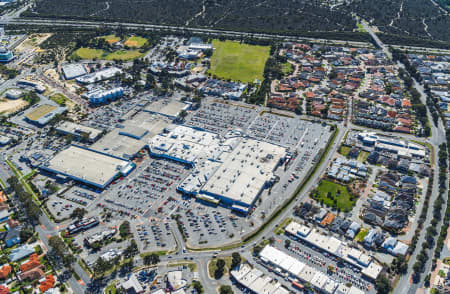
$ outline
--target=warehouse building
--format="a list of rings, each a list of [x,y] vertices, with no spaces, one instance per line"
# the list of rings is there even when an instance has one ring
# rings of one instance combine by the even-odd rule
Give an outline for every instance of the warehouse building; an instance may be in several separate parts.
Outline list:
[[[84,85],[91,84],[105,80],[110,79],[117,75],[122,73],[122,70],[116,67],[111,67],[89,74],[76,78],[77,82]]]
[[[40,127],[44,126],[52,120],[56,115],[61,114],[62,114],[67,111],[67,107],[58,107],[53,105],[45,104],[41,104],[43,105],[39,105],[36,107],[30,109],[25,116],[25,120],[31,123]]]
[[[82,97],[88,100],[92,104],[100,104],[115,100],[122,97],[124,93],[124,89],[121,87],[117,87],[115,88],[106,90],[104,89],[96,89],[83,94],[82,93]]]
[[[71,135],[74,139],[79,141],[86,140],[91,143],[96,141],[100,136],[102,132],[101,130],[97,130],[97,129],[67,121],[63,121],[56,129],[56,131],[64,135]]]
[[[231,153],[224,153],[218,159],[222,164],[202,189],[201,193],[212,196],[231,206],[235,210],[246,213],[256,200],[264,189],[270,187],[275,180],[274,172],[284,160],[287,154],[285,148],[270,143],[249,139],[243,139]]]
[[[169,122],[163,118],[155,116],[151,116],[145,112],[140,112],[131,119],[116,125],[116,127],[90,147],[95,150],[128,160],[133,159],[142,149],[146,148],[149,141],[155,136],[160,133],[163,129],[167,127]]]
[[[189,108],[192,105],[177,101],[169,101],[161,99],[152,103],[143,109],[143,111],[153,114],[158,114],[166,117],[172,120],[174,120],[178,119],[181,112],[189,110]]]
[[[70,80],[86,75],[87,73],[86,69],[83,64],[67,64],[62,66],[62,70],[66,79],[66,80]]]
[[[163,158],[179,162],[193,167],[198,162],[209,159],[216,160],[219,156],[221,140],[219,135],[209,132],[197,130],[189,127],[181,126],[177,126],[177,127],[167,132],[157,135],[149,143],[149,149],[152,156]]]
[[[54,174],[64,178],[66,177],[84,184],[103,189],[109,185],[116,177],[128,175],[134,168],[135,164],[131,162],[111,155],[87,148],[75,145],[71,145],[70,147],[62,151],[48,161],[39,166],[40,169]]]
[[[179,126],[174,129],[154,137],[149,143],[149,151],[152,156],[180,162],[194,168],[193,172],[177,187],[178,191],[193,196],[217,200],[237,211],[246,214],[264,189],[270,187],[275,180],[274,172],[285,159],[287,152],[285,148],[272,144],[252,139],[247,139],[238,134],[224,138],[214,133],[202,131],[184,126]]]

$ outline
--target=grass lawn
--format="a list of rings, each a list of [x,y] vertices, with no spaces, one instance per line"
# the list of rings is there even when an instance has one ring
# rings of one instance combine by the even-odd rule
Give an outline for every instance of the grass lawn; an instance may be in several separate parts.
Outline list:
[[[364,237],[368,234],[369,230],[365,228],[362,228],[359,233],[355,236],[355,240],[358,242],[363,242]]]
[[[124,46],[125,45],[129,47],[134,47],[139,48],[147,44],[147,39],[141,37],[135,36],[133,36],[129,38],[124,42]]]
[[[287,62],[283,64],[282,65],[282,72],[285,74],[289,74],[293,72],[294,70],[294,69],[291,63]]]
[[[349,152],[351,149],[350,147],[346,146],[341,146],[339,150],[339,153],[344,156],[347,157]]]
[[[106,287],[104,291],[105,294],[115,294],[116,292],[116,285],[117,281],[114,281]]]
[[[74,52],[74,56],[75,55],[82,59],[92,59],[96,58],[97,59],[101,59],[105,52],[104,50],[99,49],[83,48],[79,48]]]
[[[356,201],[357,200],[352,198],[346,186],[341,185],[327,180],[322,180],[319,185],[317,189],[312,193],[311,197],[319,202],[323,202],[326,206],[335,208],[345,212],[349,212],[353,207]],[[341,193],[338,195],[338,191]],[[328,193],[330,193],[329,198]]]
[[[142,53],[137,50],[121,50],[109,54],[104,58],[107,60],[131,60],[143,57],[145,54],[146,53]]]
[[[121,40],[119,37],[113,34],[111,35],[110,35],[99,37],[106,40],[109,44],[113,44]]]
[[[358,30],[359,32],[363,32],[363,33],[367,31],[363,28],[363,27],[361,23],[357,23]]]
[[[361,151],[357,158],[358,161],[365,162],[370,154],[370,153],[365,151]]]
[[[275,233],[275,234],[279,235],[284,234],[285,230],[285,227],[291,223],[293,219],[291,218],[287,218],[283,220],[274,231]]]
[[[217,268],[216,264],[218,259],[221,259],[225,261],[225,266],[224,275],[228,273],[231,267],[232,261],[232,257],[230,256],[227,256],[218,258],[211,259],[211,260],[208,264],[208,272],[210,276],[210,277],[214,278],[214,273]],[[246,260],[242,257],[241,256],[242,260],[241,262],[243,262]]]
[[[270,54],[270,46],[255,46],[232,41],[225,41],[213,40],[212,44],[215,49],[211,59],[211,66],[209,73],[223,79],[230,79],[236,81],[240,81],[244,83],[252,82],[256,79],[262,80],[265,64]]]
[[[55,102],[60,105],[65,105],[66,101],[68,100],[67,97],[60,93],[56,93],[58,94],[55,94],[49,97],[49,98]]]

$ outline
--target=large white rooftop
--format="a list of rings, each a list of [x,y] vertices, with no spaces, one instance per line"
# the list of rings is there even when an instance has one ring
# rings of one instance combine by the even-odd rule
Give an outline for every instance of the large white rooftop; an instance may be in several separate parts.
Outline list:
[[[276,145],[251,139],[243,139],[239,145],[230,153],[222,153],[218,160],[224,163],[215,173],[203,188],[202,190],[212,194],[221,196],[246,205],[250,206],[254,201],[267,182],[273,178],[273,173],[280,161],[286,154],[286,149]]]
[[[127,161],[91,150],[76,146],[70,146],[70,147],[60,152],[56,156],[41,167],[42,168],[68,176],[94,185],[100,187],[106,186],[119,172],[127,167],[129,163]]]

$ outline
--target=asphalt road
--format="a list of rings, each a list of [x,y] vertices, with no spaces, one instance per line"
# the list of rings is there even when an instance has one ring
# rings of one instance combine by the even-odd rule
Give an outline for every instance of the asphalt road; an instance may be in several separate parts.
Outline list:
[[[167,26],[126,23],[98,22],[33,19],[17,19],[17,13],[9,17],[4,17],[0,20],[0,24],[22,24],[52,26],[89,27],[101,27],[105,26],[116,27],[121,25],[127,28],[141,28],[149,30],[166,30],[176,31],[185,30],[193,32],[219,34],[226,36],[250,36],[265,39],[282,39],[285,41],[307,40],[311,38],[301,38],[289,36],[264,34],[253,34],[241,32],[224,31],[209,29],[191,28]],[[249,257],[251,249],[254,245],[262,240],[274,236],[274,230],[279,221],[289,216],[292,212],[292,208],[307,197],[308,193],[316,184],[337,151],[339,143],[350,126],[345,127],[341,124],[335,140],[325,158],[317,169],[315,173],[305,185],[302,191],[292,203],[275,219],[251,242],[238,249],[225,250],[219,253],[219,257],[227,255],[239,250],[245,257]],[[209,279],[207,271],[207,263],[213,256],[215,252],[191,252],[183,253],[182,251],[185,246],[184,242],[177,228],[173,228],[174,233],[177,243],[177,252],[170,257],[166,256],[161,257],[161,262],[185,262],[184,257],[198,264],[200,278],[205,288],[205,293],[214,293],[218,283]],[[37,230],[44,244],[48,247],[48,237],[59,234],[50,220],[44,215],[41,218],[42,227],[38,225]],[[409,285],[409,278],[412,268],[413,262],[410,262],[407,275],[403,276],[395,289],[395,293],[414,293],[421,283],[414,285]],[[439,128],[432,126],[433,136],[428,141],[435,146],[435,154],[437,157],[437,145],[445,141],[445,134],[441,125]],[[361,22],[363,26],[370,34],[387,55],[392,57],[386,46],[382,43],[365,22]],[[75,293],[84,293],[86,288],[72,277],[68,282]],[[90,278],[81,268],[78,264],[74,264],[74,269],[86,285],[90,282]],[[424,227],[427,227],[432,217],[432,209],[429,209],[426,221]],[[437,172],[435,172],[435,178],[433,191],[437,191]],[[416,85],[416,87],[422,95],[422,100],[425,97],[420,85]],[[423,234],[422,234],[417,247],[420,248],[423,241]],[[435,200],[437,193],[433,193],[431,204]],[[414,261],[416,253],[420,250],[417,250],[410,260]],[[428,270],[431,262],[431,258],[426,267]],[[0,167],[0,176],[2,178],[3,171]],[[338,43],[345,43],[345,41],[335,41]],[[137,266],[143,261],[138,260]],[[313,39],[317,41],[326,41],[319,39]],[[358,43],[361,45],[368,45],[365,43]]]
[[[407,273],[401,277],[394,290],[394,294],[415,294],[419,288],[423,285],[425,276],[431,271],[432,259],[431,257],[428,259],[424,267],[424,271],[421,276],[420,281],[416,283],[411,283],[411,276],[413,272],[413,266],[416,260],[417,255],[421,250],[423,242],[425,242],[425,230],[430,224],[433,217],[433,211],[432,207],[434,202],[437,198],[439,190],[438,184],[439,182],[439,168],[436,162],[435,164],[434,169],[434,178],[431,197],[426,219],[423,225],[423,228],[417,244],[416,249],[409,260]],[[436,159],[438,158],[439,144],[446,142],[445,129],[441,120],[439,118],[438,126],[434,125],[430,111],[427,106],[427,116],[431,126],[432,132],[432,137],[428,140],[434,147],[434,155]],[[378,37],[367,24],[365,21],[362,21],[363,28],[370,34],[377,44],[385,53],[392,60],[392,55],[386,46],[381,41]],[[414,87],[420,92],[422,103],[426,106],[426,95],[422,86],[414,78]],[[437,231],[439,232],[442,224],[442,220],[438,223],[438,227]],[[433,255],[434,247],[428,251],[429,255]],[[399,67],[404,68],[403,64],[397,62]],[[444,203],[443,208],[447,207]]]

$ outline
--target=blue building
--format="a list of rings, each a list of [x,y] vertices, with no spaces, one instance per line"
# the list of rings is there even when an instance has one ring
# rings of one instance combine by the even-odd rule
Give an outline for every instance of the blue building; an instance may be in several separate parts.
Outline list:
[[[9,248],[21,242],[20,236],[20,232],[21,228],[19,227],[8,230],[9,231],[4,232],[4,233],[2,237],[3,242],[5,243],[7,248]]]
[[[15,57],[11,51],[5,48],[0,48],[0,63],[7,63],[13,60]]]
[[[90,103],[95,104],[100,104],[105,103],[109,101],[113,101],[123,96],[125,90],[121,87],[111,89],[107,90],[97,89],[82,95],[86,98],[88,99]]]

